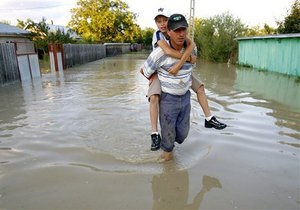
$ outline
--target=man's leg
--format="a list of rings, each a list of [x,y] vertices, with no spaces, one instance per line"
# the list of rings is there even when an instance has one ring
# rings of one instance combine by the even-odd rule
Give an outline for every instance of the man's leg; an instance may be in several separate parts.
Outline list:
[[[163,152],[160,156],[160,161],[164,162],[165,161],[169,161],[173,159],[173,153],[171,152],[167,152],[163,151]]]
[[[160,156],[163,161],[167,161],[172,159],[172,153],[176,136],[176,125],[177,117],[180,111],[180,102],[179,98],[166,93],[162,93],[159,106],[159,118],[161,129],[162,138],[161,147],[163,151],[162,155]]]
[[[190,117],[191,105],[190,98],[191,94],[189,90],[186,94],[181,97],[181,109],[176,122],[176,137],[175,141],[180,144],[184,142],[184,141],[188,135],[190,128]]]

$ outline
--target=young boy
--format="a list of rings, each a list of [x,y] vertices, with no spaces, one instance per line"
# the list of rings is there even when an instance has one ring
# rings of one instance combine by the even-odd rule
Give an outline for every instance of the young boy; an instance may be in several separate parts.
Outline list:
[[[193,64],[196,62],[196,55],[191,55],[196,45],[187,37],[185,43],[186,49],[183,54],[171,48],[167,42],[168,38],[167,31],[167,26],[169,14],[168,11],[163,8],[159,8],[157,13],[154,19],[156,23],[158,30],[154,33],[152,43],[153,49],[158,46],[162,48],[165,54],[172,57],[180,59],[180,61],[170,68],[168,72],[169,74],[176,75],[181,67],[185,62],[189,62]],[[152,131],[151,138],[151,150],[154,151],[159,149],[160,147],[161,138],[158,132],[157,123],[158,125],[158,108],[159,98],[161,94],[161,88],[160,83],[158,79],[157,74],[153,74],[149,80],[149,87],[147,96],[149,101],[150,118]],[[205,115],[205,127],[208,128],[224,129],[227,125],[218,121],[215,116],[212,115],[209,108],[207,99],[205,93],[204,84],[192,74],[192,87],[193,91],[197,94],[197,98],[200,105]]]

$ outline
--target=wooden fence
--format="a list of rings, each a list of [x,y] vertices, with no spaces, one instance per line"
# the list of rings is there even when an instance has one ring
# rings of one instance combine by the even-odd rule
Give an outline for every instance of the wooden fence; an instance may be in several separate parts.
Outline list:
[[[129,43],[105,43],[104,45],[106,48],[106,55],[107,57],[111,56],[115,56],[121,54],[126,53],[131,51],[131,44]]]
[[[63,44],[63,52],[64,68],[69,68],[73,66],[78,64],[82,64],[100,59],[106,57],[106,48],[104,45],[98,44]]]
[[[2,85],[8,82],[9,82],[21,79],[20,78],[20,76],[18,68],[17,57],[15,50],[15,47],[13,43],[0,43],[0,85]]]
[[[27,80],[36,77],[41,77],[40,73],[38,61],[37,54],[30,51],[34,51],[33,44],[27,46],[23,43],[2,43],[0,45],[0,85],[11,81],[20,80]],[[63,44],[62,47],[63,48],[61,57],[60,62],[64,69],[101,59],[109,56],[113,56],[129,52],[133,49],[138,51],[138,48],[132,48],[132,45],[128,43],[107,43],[103,45],[101,44]],[[51,64],[55,64],[54,60]]]

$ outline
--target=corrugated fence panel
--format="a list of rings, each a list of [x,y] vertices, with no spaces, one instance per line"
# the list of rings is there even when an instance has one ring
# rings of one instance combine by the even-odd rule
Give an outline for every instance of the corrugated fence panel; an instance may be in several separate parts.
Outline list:
[[[30,69],[28,56],[26,55],[21,55],[23,56],[18,56],[18,60],[20,73],[21,79],[23,81],[27,81],[31,80],[31,74]]]
[[[277,72],[290,75],[300,76],[300,38],[287,38],[283,39],[275,38],[273,39],[255,39],[239,40],[239,64],[259,69]]]
[[[15,52],[14,44],[10,43],[0,43],[0,84],[2,84],[13,81],[18,80],[19,80],[20,76],[19,74],[18,67],[17,58]]]
[[[58,67],[58,71],[63,71],[62,60],[62,53],[61,52],[57,52],[57,59]]]
[[[30,63],[31,72],[32,78],[40,78],[41,76],[40,68],[39,66],[38,55],[36,54],[31,54],[29,55],[28,55]]]
[[[129,43],[106,43],[104,44],[106,47],[106,56],[114,56],[124,53],[130,52],[131,46],[131,44]]]
[[[106,57],[106,48],[104,45],[98,44],[64,44],[63,46],[64,58],[63,56],[65,68],[68,68],[78,64],[82,64],[100,59]]]

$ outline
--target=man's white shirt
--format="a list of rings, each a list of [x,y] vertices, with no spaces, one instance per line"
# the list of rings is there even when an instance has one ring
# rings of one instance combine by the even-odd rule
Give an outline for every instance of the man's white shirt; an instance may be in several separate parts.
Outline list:
[[[192,82],[191,76],[192,72],[193,65],[189,63],[185,63],[179,71],[176,76],[169,74],[168,70],[174,65],[178,62],[178,59],[173,58],[164,54],[163,49],[157,46],[151,53],[147,59],[144,63],[143,68],[144,75],[148,78],[157,70],[159,80],[160,80],[162,91],[170,94],[177,95],[183,95],[190,89]]]

